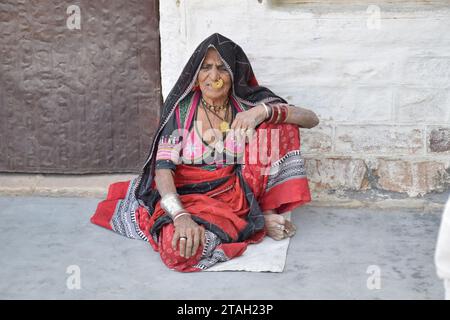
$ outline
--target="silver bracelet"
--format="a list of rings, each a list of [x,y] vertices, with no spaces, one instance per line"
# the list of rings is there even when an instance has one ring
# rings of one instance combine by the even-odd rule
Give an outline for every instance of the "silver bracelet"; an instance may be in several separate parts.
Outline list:
[[[266,112],[266,116],[265,120],[267,120],[269,117],[270,116],[268,106],[264,103],[261,104],[264,106]]]
[[[168,194],[167,194],[161,198],[161,206],[164,211],[169,215],[173,218],[172,219],[176,217],[176,215],[185,210],[182,205],[177,193],[170,193]]]
[[[192,215],[188,212],[182,212],[178,214],[174,217],[173,218],[174,223],[176,219],[184,215],[190,215],[188,216]]]

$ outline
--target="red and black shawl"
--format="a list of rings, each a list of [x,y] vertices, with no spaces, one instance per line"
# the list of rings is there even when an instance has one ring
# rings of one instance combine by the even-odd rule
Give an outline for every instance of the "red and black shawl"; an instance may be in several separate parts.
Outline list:
[[[135,195],[139,202],[148,209],[152,209],[155,199],[155,192],[152,188],[155,171],[156,146],[163,128],[179,102],[189,94],[194,86],[202,62],[209,47],[213,47],[217,50],[232,78],[232,95],[241,102],[251,107],[255,106],[263,102],[286,102],[283,98],[279,97],[266,87],[259,86],[249,60],[241,47],[231,40],[218,33],[214,33],[199,44],[185,66],[181,74],[168,96],[161,109],[160,114],[159,126],[153,138],[148,156],[143,167],[140,177],[140,181],[136,189]]]
[[[140,204],[147,208],[151,215],[160,196],[154,185],[156,148],[162,131],[167,121],[174,111],[179,102],[189,94],[192,90],[203,60],[209,47],[215,48],[222,59],[232,78],[232,94],[234,98],[251,107],[255,106],[262,102],[287,102],[267,88],[258,85],[250,62],[241,47],[229,39],[218,33],[214,33],[203,41],[195,50],[168,96],[161,110],[161,115],[158,128],[154,136],[147,159],[138,180],[139,182],[136,188],[135,195]],[[264,221],[261,210],[250,189],[242,177],[240,165],[236,164],[236,172],[246,194],[250,209],[247,228],[243,229],[239,237],[239,241],[245,240],[256,230],[261,230],[264,226]],[[177,190],[178,194],[205,193],[224,183],[223,179],[212,183],[198,184],[194,186],[185,186]],[[156,234],[162,226],[171,222],[167,215],[160,218],[155,224],[151,233]],[[223,236],[222,241],[227,242],[231,240]],[[195,221],[201,223],[203,221]]]

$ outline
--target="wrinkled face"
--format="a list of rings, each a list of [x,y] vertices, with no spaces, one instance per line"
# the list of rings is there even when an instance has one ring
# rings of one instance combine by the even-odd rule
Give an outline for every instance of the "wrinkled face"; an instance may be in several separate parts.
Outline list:
[[[213,48],[209,48],[204,59],[197,78],[203,97],[213,100],[224,100],[228,97],[232,82],[231,77],[221,59],[217,51]]]

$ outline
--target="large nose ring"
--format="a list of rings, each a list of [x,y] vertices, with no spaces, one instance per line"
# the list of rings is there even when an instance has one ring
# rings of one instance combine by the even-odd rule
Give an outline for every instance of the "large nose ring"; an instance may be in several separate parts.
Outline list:
[[[222,79],[219,79],[219,80],[212,82],[212,87],[215,89],[219,89],[223,87],[224,83]]]

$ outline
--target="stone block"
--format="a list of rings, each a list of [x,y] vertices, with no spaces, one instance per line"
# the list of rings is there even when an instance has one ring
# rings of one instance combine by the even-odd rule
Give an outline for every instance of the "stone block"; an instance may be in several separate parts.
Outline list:
[[[377,168],[372,174],[378,178],[377,182],[380,189],[389,191],[405,193],[413,197],[420,196],[433,191],[440,192],[444,191],[450,184],[450,172],[449,163],[434,161],[423,161],[415,162],[403,160],[391,160],[379,159]]]
[[[332,143],[333,127],[330,125],[321,125],[314,128],[310,129],[300,129],[301,146],[303,154],[314,153],[324,153],[332,151]]]
[[[450,127],[429,127],[428,130],[427,140],[428,146],[428,152],[437,153],[450,153]]]
[[[397,93],[396,113],[398,121],[417,122],[438,122],[442,123],[443,120],[449,119],[450,113],[450,93],[448,89],[436,89],[414,88],[401,88]]]
[[[418,84],[426,86],[441,87],[447,87],[450,83],[450,57],[422,56],[420,57],[412,57],[407,60],[404,65],[402,77],[402,82],[408,84]]]
[[[371,125],[341,125],[336,127],[336,144],[335,148],[336,152],[347,154],[355,153],[374,154],[418,154],[424,152],[424,144],[422,136],[422,129],[412,126],[378,125]]]
[[[326,158],[316,159],[307,157],[306,161],[307,175],[310,183],[313,189],[321,190],[326,189],[337,189],[360,190],[368,189],[367,168],[363,160],[346,158]]]

